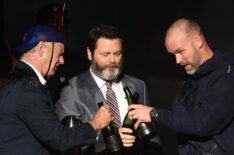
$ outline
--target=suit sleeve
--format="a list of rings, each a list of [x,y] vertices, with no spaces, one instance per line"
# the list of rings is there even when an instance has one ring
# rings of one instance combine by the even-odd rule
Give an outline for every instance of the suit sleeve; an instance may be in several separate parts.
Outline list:
[[[149,97],[147,88],[145,83],[143,81],[143,87],[144,101],[144,105],[150,106]]]
[[[69,85],[63,88],[63,90],[61,92],[60,97],[56,104],[55,105],[55,112],[61,121],[64,117],[65,117],[69,115],[82,116],[82,112],[80,110],[79,104],[75,104],[78,103],[82,103],[80,102],[79,101],[79,96],[77,94],[77,87],[76,80],[77,82],[77,77],[74,78],[73,78],[69,81]]]
[[[78,127],[70,128],[64,127],[60,122],[51,107],[52,103],[47,93],[40,88],[32,85],[27,85],[24,89],[23,93],[19,101],[19,106],[17,109],[17,113],[18,117],[22,120],[37,139],[48,146],[54,149],[59,150],[65,150],[75,146],[80,146],[94,144],[96,141],[96,133],[92,127],[89,123],[85,123]]]

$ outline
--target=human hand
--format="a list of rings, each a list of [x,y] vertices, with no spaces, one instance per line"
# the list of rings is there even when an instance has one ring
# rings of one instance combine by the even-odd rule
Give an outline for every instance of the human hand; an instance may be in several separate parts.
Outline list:
[[[132,147],[134,142],[135,142],[135,136],[132,135],[133,131],[129,128],[120,128],[118,129],[122,142],[124,147]]]
[[[98,131],[105,127],[109,125],[112,120],[114,120],[114,116],[112,115],[112,111],[109,106],[108,104],[104,104],[95,114],[92,120],[89,121],[90,125],[91,124],[95,131]]]
[[[129,114],[128,112],[128,117],[133,120],[134,119],[136,119],[137,120],[135,124],[134,123],[134,128],[137,129],[138,125],[142,122],[151,122],[150,114],[148,113],[155,107],[151,107],[139,104],[133,104],[128,107]]]

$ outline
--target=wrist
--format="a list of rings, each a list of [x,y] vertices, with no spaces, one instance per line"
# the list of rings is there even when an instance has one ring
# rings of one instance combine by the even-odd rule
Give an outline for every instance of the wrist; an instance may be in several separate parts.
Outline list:
[[[95,131],[99,131],[100,130],[97,125],[93,120],[90,120],[89,123],[93,128]]]
[[[156,120],[157,116],[158,117],[160,109],[156,108],[154,108],[149,112],[151,120],[152,121]]]

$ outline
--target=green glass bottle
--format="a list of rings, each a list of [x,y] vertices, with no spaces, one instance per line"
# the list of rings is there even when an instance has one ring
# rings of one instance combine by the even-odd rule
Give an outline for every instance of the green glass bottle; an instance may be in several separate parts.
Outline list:
[[[124,119],[123,123],[123,127],[129,128],[133,130],[134,132],[134,121],[133,123],[134,119],[133,121],[128,117],[128,114],[127,114]],[[127,99],[129,105],[133,104],[132,103],[132,101],[130,95],[126,95],[126,99]],[[124,87],[124,90],[125,94],[128,94],[128,88]]]
[[[141,122],[136,130],[138,137],[142,140],[147,140],[154,136],[155,135],[155,131],[151,123]],[[138,100],[139,94],[137,93],[135,93],[132,95],[128,87],[126,85],[124,88],[124,93],[125,91],[126,98],[130,107],[131,104],[138,104]],[[124,121],[124,125],[122,126],[126,127],[129,127],[133,129],[134,123],[135,125],[136,120],[132,120],[132,122],[129,118],[127,114]],[[126,126],[125,125],[126,122]]]
[[[101,132],[103,136],[106,147],[109,152],[116,152],[122,149],[123,147],[123,145],[119,134],[118,129],[113,121],[109,124],[109,125],[102,129]],[[103,106],[103,102],[99,102],[98,104],[99,108],[102,106]]]

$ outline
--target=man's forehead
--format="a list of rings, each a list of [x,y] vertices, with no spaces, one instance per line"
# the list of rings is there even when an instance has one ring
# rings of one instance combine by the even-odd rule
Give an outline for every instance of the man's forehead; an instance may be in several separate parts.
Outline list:
[[[53,43],[56,44],[63,45],[64,47],[64,43],[58,42],[43,42],[48,45],[52,45]]]
[[[97,41],[96,48],[96,49],[100,49],[104,50],[107,49],[105,50],[117,48],[119,51],[119,48],[122,48],[122,44],[120,39],[119,38],[111,39],[101,38]]]
[[[165,43],[165,45],[168,51],[172,52],[178,50],[179,50],[180,47],[183,42],[187,40],[185,39],[187,39],[185,34],[178,31],[177,32],[175,31],[174,33],[169,36],[167,36]]]
[[[188,36],[185,32],[181,31],[178,29],[176,30],[175,30],[171,32],[166,35],[166,42],[177,41],[184,39]]]
[[[103,43],[116,41],[120,41],[121,43],[121,39],[119,38],[109,38],[102,37],[98,38],[96,43],[98,46],[99,43]]]

